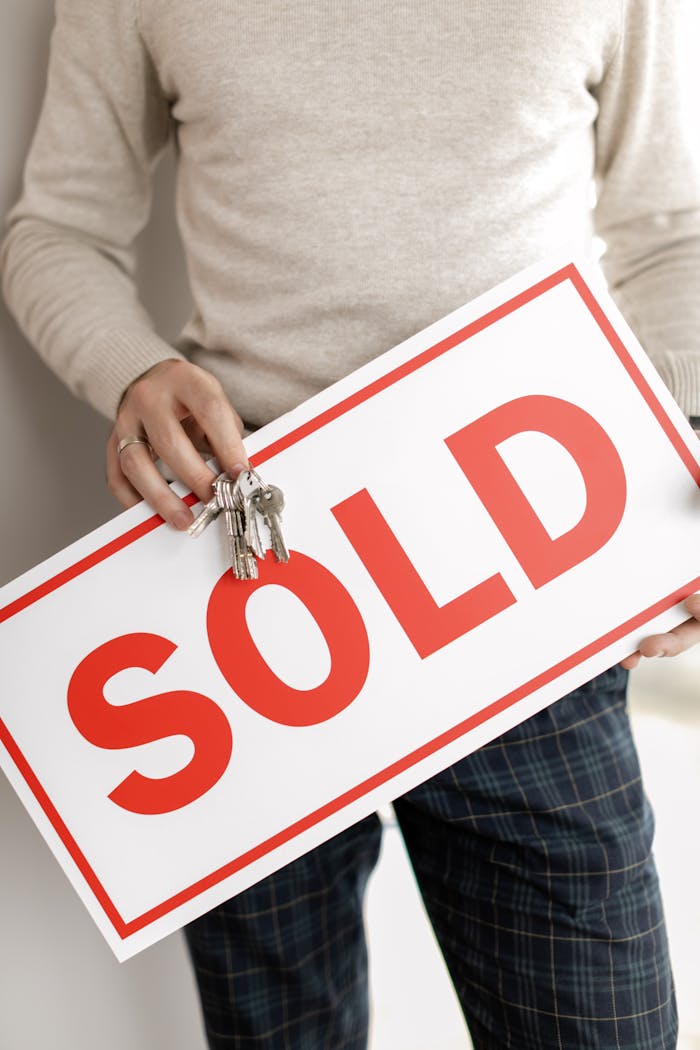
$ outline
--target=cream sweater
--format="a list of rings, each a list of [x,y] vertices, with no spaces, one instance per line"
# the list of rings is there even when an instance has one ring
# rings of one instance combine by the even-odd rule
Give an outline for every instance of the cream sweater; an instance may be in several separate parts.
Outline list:
[[[182,354],[218,375],[247,425],[259,426],[524,266],[564,246],[587,247],[594,229],[607,241],[606,274],[620,305],[685,412],[700,415],[700,173],[683,137],[677,39],[682,32],[680,0],[443,0],[57,0],[46,93],[25,170],[21,196],[7,216],[1,259],[5,300],[28,340],[73,390],[111,417],[126,384],[159,360]],[[153,170],[171,134],[178,159],[176,207],[195,308],[173,348],[161,339],[136,294],[133,242],[149,217]],[[592,178],[598,182],[598,203],[592,213]]]

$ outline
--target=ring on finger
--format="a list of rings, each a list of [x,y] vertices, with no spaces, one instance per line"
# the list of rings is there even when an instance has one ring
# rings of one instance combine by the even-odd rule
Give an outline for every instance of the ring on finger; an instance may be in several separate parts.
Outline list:
[[[150,443],[144,435],[127,435],[118,442],[117,449],[118,456],[129,446],[133,444],[143,444],[148,450],[152,458],[154,458],[154,452]]]

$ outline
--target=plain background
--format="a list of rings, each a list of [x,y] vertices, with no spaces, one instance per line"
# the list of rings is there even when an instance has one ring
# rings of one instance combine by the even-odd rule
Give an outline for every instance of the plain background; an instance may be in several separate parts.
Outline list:
[[[118,965],[4,778],[0,778],[0,1050],[93,1050],[204,1050],[194,989],[181,937],[178,933],[122,966]],[[72,398],[32,351],[0,304],[0,536],[0,585],[114,515],[117,509],[103,483],[104,446],[109,423]],[[700,983],[696,946],[700,933],[699,907],[694,889],[700,858],[694,835],[678,835],[679,814],[697,836],[700,787],[700,702],[697,686],[700,658],[696,653],[660,668],[645,668],[634,680],[635,726],[650,794],[658,816],[657,852],[666,895],[684,1029],[683,1050],[700,1048],[700,1015],[695,996]],[[370,890],[368,913],[375,1016],[372,1050],[464,1050],[469,1044],[389,816],[383,858]],[[43,95],[53,0],[2,0],[0,11],[0,211],[3,215],[19,195],[21,172]],[[168,152],[157,173],[153,215],[139,242],[139,288],[163,338],[174,338],[188,313],[190,299],[172,207],[173,157]],[[700,21],[693,0],[686,0],[689,56],[700,42]]]

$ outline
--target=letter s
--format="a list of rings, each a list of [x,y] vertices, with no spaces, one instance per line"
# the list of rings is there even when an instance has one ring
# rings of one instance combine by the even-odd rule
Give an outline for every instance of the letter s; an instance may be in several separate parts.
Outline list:
[[[214,786],[226,770],[232,751],[232,736],[229,722],[221,709],[205,695],[183,690],[173,690],[121,706],[108,703],[103,696],[104,685],[115,674],[128,668],[138,667],[156,673],[176,649],[175,644],[160,636],[148,633],[133,633],[116,638],[100,646],[83,659],[73,674],[69,684],[67,698],[69,714],[78,731],[91,743],[105,749],[129,748],[176,735],[188,736],[194,746],[194,755],[186,766],[174,774],[161,778],[149,778],[136,771],[131,772],[108,796],[117,806],[137,814],[161,814],[174,811],[194,801]]]

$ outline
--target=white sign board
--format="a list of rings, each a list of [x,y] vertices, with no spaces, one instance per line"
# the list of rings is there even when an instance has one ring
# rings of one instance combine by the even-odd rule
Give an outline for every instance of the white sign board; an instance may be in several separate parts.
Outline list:
[[[569,263],[531,269],[441,320],[247,439],[252,462],[287,494],[284,528],[292,560],[277,566],[269,554],[257,582],[236,582],[227,570],[223,529],[213,525],[196,541],[167,528],[142,505],[121,515],[3,589],[0,600],[2,766],[118,957],[127,958],[518,723],[636,649],[642,637],[686,618],[678,603],[700,587],[700,445],[605,292],[596,268]]]

